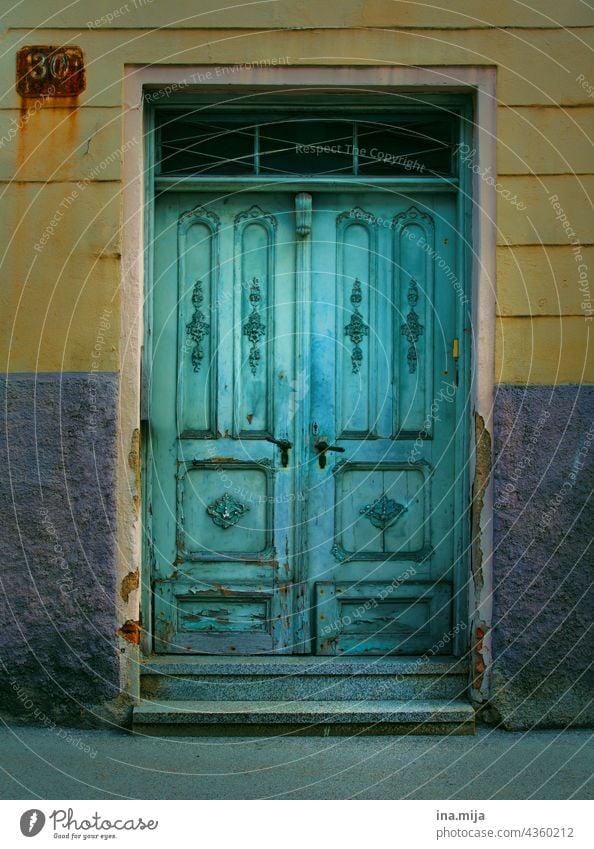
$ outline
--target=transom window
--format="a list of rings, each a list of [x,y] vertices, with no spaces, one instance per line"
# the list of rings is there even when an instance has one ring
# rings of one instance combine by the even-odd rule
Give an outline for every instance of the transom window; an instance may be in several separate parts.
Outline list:
[[[213,114],[202,106],[188,110],[156,110],[158,173],[163,176],[258,176],[272,178],[303,176],[348,177],[399,177],[406,175],[421,177],[455,177],[455,144],[459,136],[460,115],[432,110],[388,116],[369,114],[353,120],[328,113],[328,118],[317,113],[308,114],[306,106],[295,113],[280,113],[258,116],[252,111],[239,114]]]

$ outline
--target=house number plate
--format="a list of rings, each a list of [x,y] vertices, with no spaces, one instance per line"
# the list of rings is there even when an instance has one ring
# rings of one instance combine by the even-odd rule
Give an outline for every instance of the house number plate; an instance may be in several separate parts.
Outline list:
[[[17,54],[17,91],[23,97],[49,96],[54,97],[68,97],[77,95],[85,89],[85,71],[82,51],[79,47],[29,46],[19,50]]]

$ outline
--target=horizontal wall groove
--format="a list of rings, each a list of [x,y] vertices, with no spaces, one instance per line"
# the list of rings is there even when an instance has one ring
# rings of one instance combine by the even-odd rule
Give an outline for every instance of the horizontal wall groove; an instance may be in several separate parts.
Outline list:
[[[594,30],[594,25],[564,25],[552,26],[518,25],[509,26],[489,24],[482,26],[452,26],[443,24],[438,26],[432,24],[422,25],[402,25],[389,23],[345,26],[327,26],[306,25],[278,26],[272,25],[255,28],[253,24],[244,26],[225,26],[221,24],[209,24],[201,21],[196,25],[181,26],[135,27],[114,27],[100,26],[87,28],[90,33],[122,32],[126,33],[137,32],[146,33],[155,31],[176,32],[215,30],[222,32],[304,32],[332,32],[336,31],[347,32],[376,31],[421,32],[425,31],[442,32],[464,32],[507,31],[570,32],[580,30]],[[35,32],[58,31],[79,33],[79,28],[56,24],[48,27],[36,27]],[[7,33],[31,32],[29,28],[16,27],[7,27]]]
[[[583,102],[577,103],[557,103],[553,102],[549,103],[534,102],[530,103],[516,103],[510,104],[502,103],[498,104],[498,109],[512,110],[525,109],[541,110],[546,109],[572,110],[585,109],[594,107],[594,102],[586,98]]]
[[[587,171],[543,172],[533,172],[529,171],[521,172],[497,171],[496,176],[501,177],[517,178],[518,177],[524,178],[528,177],[541,179],[544,183],[548,178],[555,177],[568,177],[572,178],[577,177],[587,177],[594,176],[594,171]]]
[[[583,312],[566,312],[560,313],[550,312],[528,313],[502,313],[498,311],[496,313],[496,317],[504,321],[518,319],[535,321],[539,319],[557,319],[562,321],[568,318],[582,318],[587,319]]]
[[[575,110],[594,109],[594,101],[584,100],[584,102],[576,103],[558,103],[554,102],[548,103],[537,102],[515,103],[498,103],[498,109],[510,111],[524,109],[539,111],[547,109],[563,111],[568,110]],[[101,105],[88,101],[77,105],[77,111],[90,110],[102,110],[122,113],[122,107],[117,105]],[[43,111],[50,110],[60,111],[72,110],[71,106],[62,105],[58,103],[48,103],[43,106]],[[20,112],[24,110],[17,105],[5,106],[0,104],[0,112]],[[210,63],[204,63],[194,62],[193,65],[198,68],[205,67],[215,67]],[[304,68],[314,66],[300,65],[286,65],[287,68],[295,67]],[[234,63],[222,62],[217,67],[225,67]],[[25,103],[29,102],[34,103],[36,98],[30,98],[23,101]],[[481,68],[496,67],[496,65],[482,65]],[[369,66],[361,65],[356,65],[351,67],[363,68]],[[336,65],[327,67],[345,67]],[[439,69],[440,65],[431,67]],[[387,63],[384,67],[390,67]],[[400,67],[396,65],[392,67]]]
[[[86,369],[87,370],[73,371],[72,369],[65,371],[56,370],[52,371],[18,370],[12,371],[8,370],[0,371],[0,382],[12,379],[23,379],[40,380],[53,379],[57,376],[64,379],[73,378],[80,378],[81,376],[100,375],[103,377],[119,377],[119,371],[107,370],[103,371]]]
[[[509,242],[498,242],[496,246],[497,249],[504,248],[528,248],[532,247],[543,248],[571,248],[571,243],[567,242],[525,242],[521,243]],[[580,241],[579,243],[582,248],[594,247],[594,242],[588,241]]]
[[[88,103],[76,107],[77,110],[82,109],[103,110],[121,114],[122,110],[122,106],[112,105],[95,105]],[[69,104],[62,104],[58,103],[44,103],[43,109],[62,110],[72,112],[73,107]],[[22,112],[25,107],[13,106],[8,106],[0,105],[0,113],[5,112]],[[35,103],[36,97],[23,98],[23,103]]]
[[[594,171],[590,172],[562,172],[538,173],[524,172],[520,173],[514,172],[496,172],[495,176],[500,177],[505,177],[513,179],[520,178],[524,179],[528,178],[541,180],[544,183],[548,179],[552,177],[567,177],[572,179],[579,177],[594,177]],[[60,179],[22,179],[0,180],[0,185],[4,184],[11,185],[22,183],[38,183],[43,184],[50,183],[54,184],[67,183],[76,183],[86,179],[83,175],[79,178],[73,178],[68,180]],[[123,179],[113,178],[105,179],[86,180],[92,183],[120,183]],[[296,182],[301,178],[297,174],[292,182]],[[184,182],[184,176],[180,176],[180,183]],[[203,181],[208,184],[208,177]],[[176,175],[171,175],[173,179]],[[309,178],[307,174],[305,178]]]
[[[76,185],[81,182],[85,182],[89,184],[105,185],[106,184],[121,184],[123,180],[114,178],[103,180],[98,179],[90,180],[84,176],[67,180],[56,180],[50,179],[44,180],[34,179],[30,180],[24,179],[0,180],[0,186],[29,185],[49,185],[53,186],[58,185]]]

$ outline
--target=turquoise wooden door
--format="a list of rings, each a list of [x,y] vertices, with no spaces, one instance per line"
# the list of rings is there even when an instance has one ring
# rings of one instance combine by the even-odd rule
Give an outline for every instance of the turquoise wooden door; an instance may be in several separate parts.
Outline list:
[[[454,586],[460,525],[456,512],[463,476],[455,469],[457,368],[454,344],[460,284],[456,274],[457,238],[454,200],[448,195],[421,196],[417,203],[385,193],[338,193],[321,200],[315,216],[312,268],[312,324],[311,439],[314,452],[328,445],[342,450],[325,450],[322,462],[309,458],[307,546],[310,608],[315,618],[315,650],[322,654],[451,653]]]
[[[155,228],[155,271],[152,298],[149,502],[155,647],[160,652],[234,653],[417,654],[430,650],[451,630],[459,491],[455,467],[457,375],[452,352],[457,301],[455,203],[447,194],[413,203],[409,197],[368,192],[277,193],[242,192],[220,200],[209,194],[167,193],[157,201]],[[452,650],[449,641],[433,652]]]

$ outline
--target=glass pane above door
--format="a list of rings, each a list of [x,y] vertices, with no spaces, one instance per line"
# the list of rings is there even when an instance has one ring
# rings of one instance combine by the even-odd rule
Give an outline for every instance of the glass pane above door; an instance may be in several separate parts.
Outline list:
[[[305,107],[293,113],[273,113],[273,118],[251,112],[213,115],[202,107],[191,110],[156,110],[158,173],[163,176],[232,176],[275,178],[302,176],[347,177],[453,177],[456,172],[455,144],[458,134],[460,117],[453,113],[419,112],[394,115],[375,114],[358,118],[322,117],[319,112],[310,115]]]

